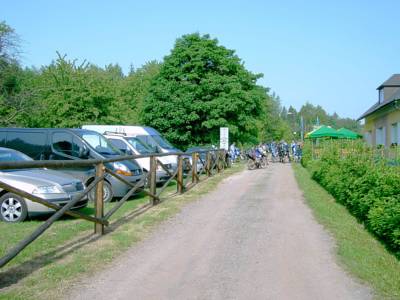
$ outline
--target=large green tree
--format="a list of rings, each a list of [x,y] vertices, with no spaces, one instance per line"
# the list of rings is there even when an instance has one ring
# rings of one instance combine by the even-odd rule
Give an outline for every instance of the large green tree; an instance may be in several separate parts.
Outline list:
[[[19,37],[11,27],[4,22],[0,22],[0,126],[14,126],[19,124],[23,118],[23,115],[29,111],[31,107],[31,99],[30,94],[22,89],[25,73],[21,68],[18,61],[19,52]]]
[[[142,115],[145,99],[148,95],[150,86],[152,81],[159,73],[161,64],[156,61],[150,61],[136,70],[132,68],[129,74],[122,82],[121,91],[123,102],[120,107],[116,107],[121,115],[121,120],[123,124],[140,124],[140,116]],[[127,109],[120,109],[125,106]]]
[[[144,107],[142,118],[144,123],[154,127],[164,133],[171,142],[183,148],[192,144],[217,143],[219,136],[219,128],[225,126],[230,127],[231,139],[238,142],[246,142],[250,139],[257,139],[257,121],[263,113],[266,90],[255,83],[262,75],[252,73],[245,69],[244,64],[234,51],[221,46],[216,39],[211,39],[209,35],[201,35],[196,33],[183,36],[177,40],[170,54],[166,56],[158,74],[152,82]]]
[[[117,80],[107,72],[97,67],[91,65],[84,62],[80,64],[73,60],[69,60],[64,56],[59,55],[56,61],[46,67],[42,68],[36,78],[32,82],[32,88],[35,92],[35,106],[39,108],[37,113],[31,115],[28,122],[30,126],[59,127],[78,127],[85,123],[89,123],[107,122],[109,117],[115,117],[109,113],[112,102],[118,95],[116,86]]]

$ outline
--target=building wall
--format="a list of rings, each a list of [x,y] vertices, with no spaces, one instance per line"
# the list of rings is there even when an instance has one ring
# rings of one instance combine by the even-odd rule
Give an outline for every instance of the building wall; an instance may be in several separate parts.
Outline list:
[[[399,90],[399,87],[385,87],[383,88],[384,96],[384,100],[385,102],[389,100],[391,100],[395,97],[392,96]]]
[[[372,145],[376,147],[377,134],[377,129],[384,128],[384,143],[387,148],[391,145],[392,138],[391,134],[392,128],[392,124],[398,123],[398,128],[400,128],[400,109],[396,109],[392,107],[387,109],[384,109],[369,116],[365,120],[364,131],[364,135],[368,143],[368,137],[370,134],[370,140]],[[398,136],[398,141],[400,138]]]

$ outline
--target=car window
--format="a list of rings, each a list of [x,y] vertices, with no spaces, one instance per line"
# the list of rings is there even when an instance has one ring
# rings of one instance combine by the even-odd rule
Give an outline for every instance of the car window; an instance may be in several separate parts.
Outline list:
[[[52,134],[52,146],[54,151],[70,156],[75,157],[79,157],[79,150],[81,146],[82,148],[82,144],[75,136],[74,138],[72,134],[65,132],[57,132]]]
[[[0,133],[0,145],[4,147],[6,142],[6,133],[7,132],[3,131],[1,132]]]
[[[34,159],[39,159],[41,154],[44,150],[46,143],[46,134],[43,132],[27,131],[21,132],[23,131],[7,131],[7,147],[20,151],[33,158]]]
[[[129,137],[125,138],[129,143],[135,150],[142,154],[151,153],[152,151],[152,149],[137,138],[133,137]]]
[[[107,139],[110,141],[112,145],[120,150],[124,151],[125,152],[128,148],[128,147],[125,142],[119,139],[111,138]]]
[[[162,137],[158,135],[152,135],[151,137],[153,138],[160,147],[164,149],[173,150],[174,148],[169,142]]]
[[[32,161],[32,159],[26,155],[22,153],[11,150],[0,150],[0,160],[1,162],[8,161]]]
[[[152,136],[146,135],[139,135],[135,137],[138,139],[147,146],[152,149],[152,152],[155,152],[157,148],[157,143],[150,137]]]
[[[82,133],[81,136],[88,144],[100,154],[105,155],[116,155],[120,154],[120,151],[111,144],[105,137],[100,134],[96,133],[92,132],[94,133]]]

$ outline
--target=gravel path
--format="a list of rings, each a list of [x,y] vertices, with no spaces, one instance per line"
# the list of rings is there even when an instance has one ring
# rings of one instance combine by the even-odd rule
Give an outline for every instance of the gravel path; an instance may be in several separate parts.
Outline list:
[[[130,250],[109,269],[90,278],[90,283],[77,290],[69,299],[269,299],[370,299],[371,295],[369,289],[357,283],[336,264],[333,252],[334,244],[331,238],[313,218],[309,208],[305,205],[290,165],[272,164],[265,170],[245,171],[223,181],[215,191],[210,193],[200,200],[187,205],[180,214],[165,223],[146,240]]]

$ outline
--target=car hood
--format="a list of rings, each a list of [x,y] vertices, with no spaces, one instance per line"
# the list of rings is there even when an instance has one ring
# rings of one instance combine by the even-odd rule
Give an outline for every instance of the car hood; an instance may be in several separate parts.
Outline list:
[[[176,165],[177,163],[177,156],[175,155],[168,155],[170,156],[165,156],[157,157],[157,159],[158,159],[164,164],[169,164]]]
[[[0,180],[5,179],[16,181],[22,181],[32,185],[53,185],[56,183],[60,185],[65,185],[80,182],[76,179],[67,174],[62,173],[64,172],[59,171],[44,169],[27,169],[25,170],[13,170],[0,172]]]
[[[136,170],[141,169],[140,165],[134,160],[126,160],[122,161],[118,161],[121,163],[125,164],[128,168],[128,169],[132,171],[132,170]],[[102,154],[107,158],[113,158],[118,157],[121,155]]]

